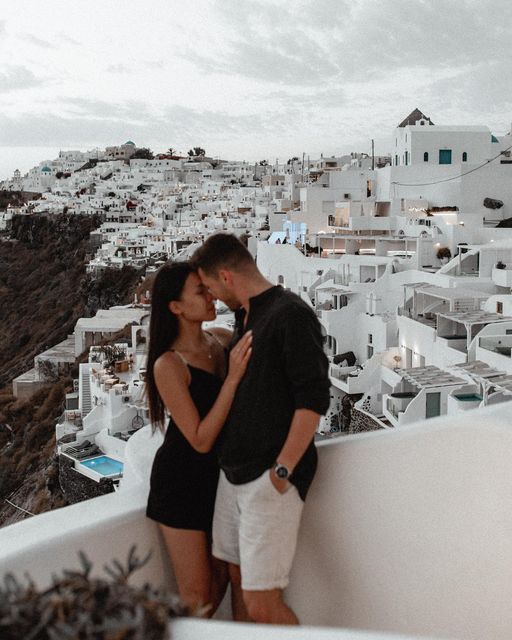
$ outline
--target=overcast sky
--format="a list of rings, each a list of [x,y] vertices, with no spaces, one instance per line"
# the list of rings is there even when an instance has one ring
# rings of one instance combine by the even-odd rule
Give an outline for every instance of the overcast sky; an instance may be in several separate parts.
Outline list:
[[[0,25],[0,179],[17,167],[25,171],[38,161],[53,156],[58,149],[102,147],[130,140],[159,152],[171,146],[185,152],[192,146],[203,146],[209,155],[235,159],[286,159],[292,155],[370,151],[370,140],[375,137],[378,153],[390,151],[390,131],[417,106],[438,124],[486,124],[499,136],[510,130],[512,115],[512,1],[506,0],[109,0],[19,0],[1,3]]]

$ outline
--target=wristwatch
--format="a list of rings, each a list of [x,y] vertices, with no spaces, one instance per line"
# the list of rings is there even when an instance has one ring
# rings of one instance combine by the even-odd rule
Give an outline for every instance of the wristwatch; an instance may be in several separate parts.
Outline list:
[[[273,465],[273,470],[275,474],[278,478],[283,480],[285,479],[289,479],[291,473],[287,467],[277,462]]]

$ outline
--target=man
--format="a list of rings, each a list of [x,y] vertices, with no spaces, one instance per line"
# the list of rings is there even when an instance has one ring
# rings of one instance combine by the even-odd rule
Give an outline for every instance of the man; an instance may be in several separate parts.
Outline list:
[[[234,343],[248,330],[253,331],[253,350],[246,373],[237,390],[231,411],[219,441],[219,458],[222,471],[217,494],[213,530],[213,555],[230,563],[230,572],[234,576],[240,566],[243,597],[250,618],[257,622],[280,624],[298,624],[297,617],[283,600],[283,589],[287,586],[305,497],[316,470],[317,458],[313,440],[320,416],[326,413],[330,400],[327,358],[323,351],[320,327],[314,311],[297,296],[263,278],[246,247],[234,235],[219,233],[210,237],[194,254],[193,262],[202,280],[214,296],[222,300],[236,313]]]

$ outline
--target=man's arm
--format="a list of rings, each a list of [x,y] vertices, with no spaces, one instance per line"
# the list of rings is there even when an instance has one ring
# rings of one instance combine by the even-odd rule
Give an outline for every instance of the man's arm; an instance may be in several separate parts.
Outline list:
[[[284,365],[295,407],[287,438],[276,460],[292,472],[305,453],[313,438],[321,416],[327,412],[330,401],[330,383],[328,373],[328,362],[324,352],[320,324],[311,309],[297,306],[284,320],[283,347]],[[280,491],[284,492],[288,486],[288,481],[277,478],[272,469],[270,473],[274,486]]]
[[[308,409],[297,409],[293,416],[289,433],[281,451],[277,458],[277,462],[284,465],[291,473],[306,451],[313,438],[319,422],[320,416],[319,414]],[[289,482],[278,478],[272,469],[270,475],[272,481],[277,490],[283,493],[288,487]]]

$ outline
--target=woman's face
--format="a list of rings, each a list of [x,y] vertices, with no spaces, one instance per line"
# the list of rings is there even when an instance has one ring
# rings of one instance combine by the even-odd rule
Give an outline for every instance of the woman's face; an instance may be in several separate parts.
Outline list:
[[[201,281],[198,275],[194,271],[187,277],[179,300],[170,303],[172,312],[186,320],[193,321],[210,321],[216,319],[216,312],[214,304],[214,299],[207,288]]]

